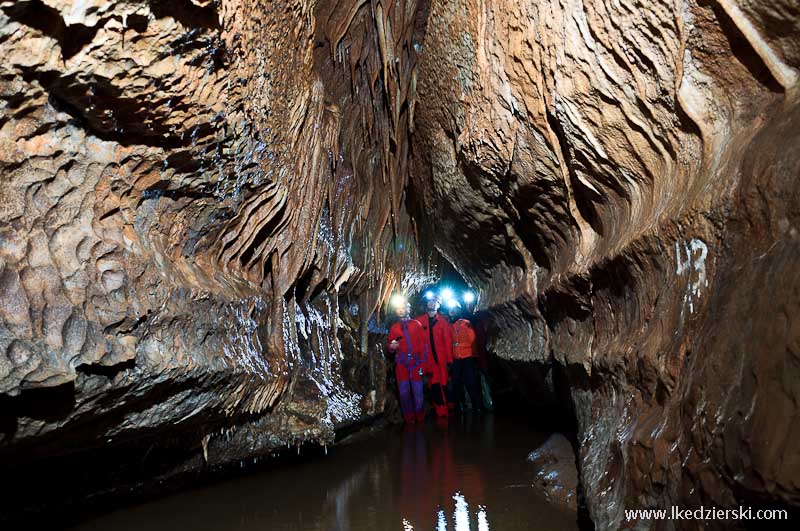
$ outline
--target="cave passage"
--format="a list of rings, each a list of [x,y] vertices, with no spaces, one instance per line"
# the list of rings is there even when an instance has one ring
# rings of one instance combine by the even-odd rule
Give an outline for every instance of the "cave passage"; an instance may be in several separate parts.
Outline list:
[[[302,448],[303,456],[275,465],[266,464],[260,469],[250,461],[246,466],[255,470],[245,476],[187,491],[93,519],[73,528],[77,530],[219,530],[226,529],[283,531],[368,529],[373,530],[488,530],[521,531],[530,529],[534,519],[538,528],[554,531],[577,529],[575,514],[548,502],[532,488],[533,465],[525,460],[530,450],[544,442],[548,434],[537,430],[527,420],[517,417],[483,415],[451,421],[447,426],[430,422],[424,427],[396,427],[370,433],[348,444],[346,440],[324,453],[320,449]]]
[[[96,527],[300,528],[430,529],[443,509],[448,529],[482,529],[594,527],[598,529],[763,529],[758,522],[659,522],[638,510],[748,507],[790,511],[795,529],[800,518],[800,16],[797,0],[88,0],[0,0],[0,436],[0,522],[77,524],[81,518],[240,472],[237,479],[107,515]],[[474,290],[485,320],[494,416],[454,416],[444,432],[429,409],[426,424],[417,423],[420,381],[396,386],[390,341],[392,296],[414,297],[433,284]],[[342,439],[382,427],[372,438],[339,447]],[[536,493],[568,517],[538,503]],[[287,461],[298,447],[304,460]]]

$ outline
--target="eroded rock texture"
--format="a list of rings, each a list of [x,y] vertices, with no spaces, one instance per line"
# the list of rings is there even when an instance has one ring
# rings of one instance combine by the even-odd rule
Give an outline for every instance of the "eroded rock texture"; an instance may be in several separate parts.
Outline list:
[[[561,434],[553,434],[541,446],[528,455],[527,460],[531,465],[533,476],[533,485],[538,495],[543,496],[548,502],[565,509],[572,511],[577,511],[577,488],[578,484],[577,471],[575,467],[574,452],[569,440]]]
[[[147,472],[155,476],[250,457],[305,440],[330,441],[336,428],[382,411],[382,366],[372,366],[367,320],[392,290],[421,282],[434,247],[476,285],[493,315],[493,349],[503,358],[531,365],[577,417],[581,486],[591,518],[599,528],[618,528],[625,508],[759,503],[770,506],[800,506],[799,391],[800,373],[800,243],[798,229],[800,11],[793,0],[590,1],[586,0],[380,0],[249,2],[241,0],[95,1],[0,1],[0,393],[0,460],[22,464],[49,455],[119,447],[146,462],[154,444],[183,449]]]
[[[800,245],[797,178],[800,171],[800,110],[797,89],[800,12],[794,2],[720,0],[667,2],[552,0],[494,1],[432,1],[419,67],[412,181],[427,224],[437,230],[430,240],[479,287],[495,313],[494,350],[507,359],[533,361],[565,378],[579,430],[579,466],[590,515],[599,528],[618,528],[625,508],[714,505],[731,507],[742,501],[775,507],[800,505],[800,452],[797,445],[800,390]],[[639,521],[641,527],[671,524]]]
[[[407,175],[408,125],[414,104],[416,2],[247,2],[232,0],[75,2],[55,0],[0,1],[0,172],[0,458],[6,463],[140,441],[143,448],[179,435],[194,452],[191,462],[170,464],[177,470],[233,461],[309,440],[331,442],[335,428],[382,411],[383,382],[352,376],[369,365],[367,319],[394,288],[411,286],[421,278],[413,230],[403,200]]]

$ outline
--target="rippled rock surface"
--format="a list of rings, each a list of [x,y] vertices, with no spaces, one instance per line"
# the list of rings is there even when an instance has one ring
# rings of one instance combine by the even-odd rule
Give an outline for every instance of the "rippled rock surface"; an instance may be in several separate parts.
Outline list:
[[[409,116],[414,103],[412,76],[416,54],[411,44],[416,10],[413,2],[375,11],[363,2],[89,1],[30,0],[0,2],[0,311],[0,461],[14,463],[117,445],[136,458],[176,437],[187,454],[155,471],[164,474],[255,456],[307,441],[332,442],[335,429],[381,413],[385,399],[381,355],[368,340],[367,320],[393,289],[411,287],[422,278],[410,220],[404,205]]]
[[[556,396],[567,395],[578,426],[580,472],[591,517],[599,528],[618,528],[625,508],[753,504],[777,507],[800,505],[800,453],[796,444],[800,370],[800,245],[797,177],[800,172],[800,110],[797,91],[800,12],[794,2],[734,1],[695,2],[481,1],[432,2],[418,78],[413,180],[420,210],[437,230],[431,240],[481,290],[495,310],[494,348],[501,357],[539,363]]]
[[[501,358],[525,365],[577,421],[580,478],[589,514],[599,528],[617,528],[626,508],[753,504],[775,507],[800,506],[800,422],[800,235],[798,231],[800,11],[793,0],[582,1],[578,0],[411,0],[247,2],[241,0],[0,1],[0,451],[1,462],[33,467],[40,457],[113,449],[153,464],[146,473],[153,478],[252,457],[306,441],[330,442],[336,429],[380,413],[386,401],[383,373],[366,321],[394,289],[421,284],[437,251],[478,288],[493,317],[493,349]]]

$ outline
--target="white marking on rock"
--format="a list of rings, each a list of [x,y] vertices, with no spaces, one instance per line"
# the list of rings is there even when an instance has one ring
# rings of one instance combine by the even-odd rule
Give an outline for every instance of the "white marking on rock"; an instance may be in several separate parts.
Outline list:
[[[708,254],[708,249],[706,243],[698,239],[693,239],[688,242],[684,242],[682,246],[679,242],[675,242],[676,259],[677,261],[676,274],[680,276],[687,275],[688,279],[687,288],[684,297],[684,307],[688,305],[690,313],[694,312],[695,303],[700,299],[702,292],[702,288],[707,287],[708,283],[706,261]]]

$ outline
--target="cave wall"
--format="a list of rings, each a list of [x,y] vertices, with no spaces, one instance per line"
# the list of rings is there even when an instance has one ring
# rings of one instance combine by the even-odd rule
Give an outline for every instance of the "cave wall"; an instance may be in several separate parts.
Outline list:
[[[552,0],[508,2],[432,1],[419,66],[412,185],[433,244],[477,286],[494,316],[493,350],[502,358],[558,368],[566,374],[580,442],[578,461],[589,513],[598,528],[618,528],[625,508],[731,506],[741,502],[796,508],[800,502],[800,455],[796,443],[800,372],[798,194],[798,53],[800,11],[790,2],[681,1],[667,2]],[[669,524],[629,523],[643,527]]]
[[[416,3],[295,1],[278,3],[231,0],[91,1],[30,0],[0,2],[0,206],[0,460],[7,465],[116,445],[148,447],[175,436],[192,455],[167,465],[182,470],[243,459],[306,441],[332,442],[335,428],[381,413],[384,381],[375,379],[357,392],[343,365],[358,370],[379,354],[368,340],[366,321],[394,288],[409,288],[426,277],[417,257],[414,229],[404,203],[409,126],[414,104]]]
[[[800,332],[798,328],[798,77],[800,13],[793,1],[686,0],[671,2],[557,0],[305,1],[255,3],[238,0],[98,1],[0,1],[0,345],[0,459],[5,465],[100,448],[147,448],[156,441],[192,452],[146,471],[153,476],[248,458],[305,441],[330,442],[336,428],[381,412],[384,398],[359,381],[375,348],[366,321],[393,289],[421,285],[436,250],[475,285],[494,316],[494,349],[502,358],[558,369],[578,425],[580,471],[590,514],[600,528],[620,525],[623,509],[676,503],[800,505],[800,457],[796,449]],[[370,385],[381,386],[384,367],[369,367]]]

